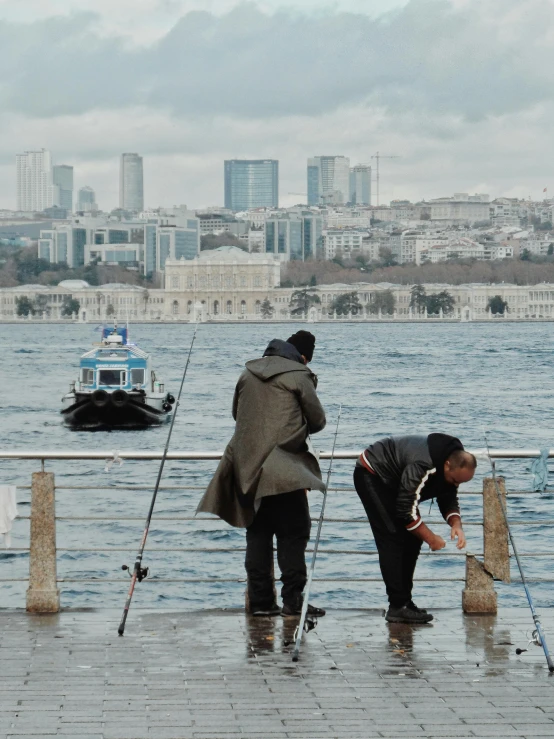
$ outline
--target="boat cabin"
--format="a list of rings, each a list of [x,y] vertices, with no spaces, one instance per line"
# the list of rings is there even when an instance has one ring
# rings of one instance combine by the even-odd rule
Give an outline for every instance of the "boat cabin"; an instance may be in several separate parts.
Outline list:
[[[99,389],[103,389],[109,392],[117,389],[130,390],[147,390],[151,383],[154,390],[155,375],[150,371],[148,354],[135,345],[127,343],[127,329],[123,327],[103,328],[102,342],[81,357],[80,364],[80,375],[77,389],[84,391],[93,391]]]

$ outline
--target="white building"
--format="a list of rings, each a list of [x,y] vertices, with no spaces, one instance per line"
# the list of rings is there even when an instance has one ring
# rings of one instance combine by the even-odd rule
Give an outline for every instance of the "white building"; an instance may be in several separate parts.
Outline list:
[[[195,260],[166,261],[165,274],[166,317],[182,318],[189,319],[195,315],[197,305],[203,306],[201,310],[205,318],[221,317],[230,319],[260,317],[261,303],[267,298],[271,298],[280,281],[280,261],[277,257],[267,254],[249,254],[237,247],[224,246],[214,250],[203,251]]]
[[[329,208],[324,218],[327,228],[363,228],[367,229],[370,227],[371,213],[370,209],[351,208],[345,209]]]
[[[85,247],[85,263],[88,264],[93,261],[97,261],[104,264],[113,265],[120,265],[129,268],[134,268],[138,269],[144,260],[144,244],[129,243],[109,244],[102,245],[94,244],[87,244]]]
[[[120,161],[120,189],[119,208],[137,213],[144,210],[143,177],[143,158],[136,153],[122,153]]]
[[[364,239],[369,241],[369,231],[361,229],[328,229],[323,229],[323,248],[324,258],[330,260],[338,256],[348,258],[355,254],[363,254],[363,249]]]
[[[480,194],[470,195],[466,193],[456,193],[451,197],[435,199],[430,201],[431,215],[431,221],[435,222],[439,222],[445,225],[469,224],[471,225],[477,222],[490,220],[490,209],[489,196],[485,194]]]
[[[59,204],[59,188],[54,184],[51,153],[44,149],[36,151],[30,151],[16,155],[17,210],[28,212],[42,211],[46,208]]]

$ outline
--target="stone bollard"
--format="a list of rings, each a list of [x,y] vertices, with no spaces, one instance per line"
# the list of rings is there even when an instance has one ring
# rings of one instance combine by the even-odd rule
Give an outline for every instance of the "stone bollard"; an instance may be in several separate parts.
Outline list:
[[[30,537],[29,580],[29,585],[26,596],[26,610],[35,613],[57,613],[60,608],[60,592],[57,586],[56,551],[55,490],[54,474],[47,472],[37,472],[32,474],[32,491]]]
[[[493,578],[485,569],[484,565],[473,555],[468,553],[466,557],[466,586],[462,593],[462,605],[464,613],[482,614],[487,613],[497,614],[497,595],[493,586]]]
[[[493,580],[499,580],[510,583],[510,566],[508,540],[508,533],[493,478],[485,478],[483,482],[483,519],[484,559],[483,563],[476,559],[474,555],[468,554],[466,560],[466,586],[462,595],[462,605],[464,613],[497,613],[497,595],[494,589]],[[503,478],[497,478],[498,485],[504,506],[506,506],[506,497],[505,482]]]
[[[486,571],[490,573],[494,579],[508,583],[510,582],[510,566],[508,536],[507,528],[494,483],[493,478],[485,478],[483,482],[483,524],[484,546],[484,564]],[[506,498],[505,479],[497,476],[498,487],[500,491],[504,507],[506,510]]]

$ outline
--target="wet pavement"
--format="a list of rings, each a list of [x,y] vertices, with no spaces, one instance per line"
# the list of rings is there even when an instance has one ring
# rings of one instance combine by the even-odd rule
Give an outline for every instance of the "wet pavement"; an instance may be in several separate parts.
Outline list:
[[[296,619],[246,617],[243,613],[219,611],[184,613],[131,611],[123,639],[117,636],[120,611],[66,611],[54,616],[33,616],[21,612],[0,611],[0,737],[78,737],[82,739],[129,739],[318,738],[505,737],[554,737],[554,678],[548,673],[542,650],[532,645],[519,657],[515,647],[525,648],[533,627],[528,608],[504,609],[499,616],[465,616],[458,610],[436,611],[433,625],[413,627],[386,624],[380,611],[332,611],[304,639],[299,662],[291,663],[291,647]],[[554,614],[544,612],[541,620],[554,649]]]

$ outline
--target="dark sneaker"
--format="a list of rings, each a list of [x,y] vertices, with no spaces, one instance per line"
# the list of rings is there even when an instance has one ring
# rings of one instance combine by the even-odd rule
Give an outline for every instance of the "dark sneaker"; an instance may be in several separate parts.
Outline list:
[[[284,604],[281,613],[284,616],[297,616],[301,615],[302,605],[294,605]],[[307,615],[318,617],[322,617],[325,616],[326,612],[324,609],[316,607],[310,604],[309,603],[307,610]]]
[[[429,612],[425,609],[420,608],[411,600],[410,600],[407,605],[410,609],[420,613],[426,614]]]
[[[274,616],[280,615],[281,611],[280,607],[275,603],[268,608],[257,608],[251,612],[251,615],[255,617]]]
[[[425,624],[433,620],[433,615],[428,613],[424,613],[419,610],[414,610],[408,603],[399,608],[394,608],[390,606],[385,616],[385,621],[392,623]]]

